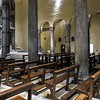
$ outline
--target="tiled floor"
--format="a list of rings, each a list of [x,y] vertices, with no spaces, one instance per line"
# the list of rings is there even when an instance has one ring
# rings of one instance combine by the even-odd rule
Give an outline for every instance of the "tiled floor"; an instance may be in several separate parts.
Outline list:
[[[32,100],[51,100],[46,98],[48,93],[49,94],[50,94],[50,90],[48,89],[44,90],[46,91],[40,92],[37,96],[33,94],[32,95]],[[61,90],[60,91],[56,93],[56,98],[57,96],[60,100],[60,98],[65,92],[68,92],[63,89]],[[1,84],[0,91],[0,92],[11,88],[11,87]],[[56,90],[57,90],[65,85],[66,82],[64,80],[63,82],[59,84],[56,86]],[[21,96],[26,99],[27,99],[27,92],[22,92],[24,93],[18,94]],[[39,79],[36,80],[31,82],[34,84],[35,84],[41,80]],[[73,88],[77,85],[73,84],[72,84],[68,87],[71,88]],[[45,78],[47,78],[52,76],[49,74],[45,76],[47,77]],[[92,98],[94,99],[92,100],[100,100],[98,99]],[[70,82],[72,79],[71,77]],[[70,99],[73,100],[75,99]]]

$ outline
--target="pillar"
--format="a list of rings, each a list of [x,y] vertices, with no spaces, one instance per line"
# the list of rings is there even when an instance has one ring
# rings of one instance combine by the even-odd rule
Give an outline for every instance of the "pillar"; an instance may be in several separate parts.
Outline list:
[[[38,60],[38,23],[37,18],[38,20],[37,7],[37,0],[28,0],[28,49],[29,61],[34,61]]]
[[[38,30],[38,52],[41,52],[41,30],[42,29]]]
[[[74,0],[75,4],[75,62],[76,64],[80,64],[79,78],[84,79],[88,77],[89,71],[88,56],[88,52],[89,54],[88,49],[88,21],[87,6],[87,0]]]
[[[10,27],[9,14],[9,0],[2,0],[2,57],[6,57],[8,55],[6,54],[10,52]]]
[[[10,29],[10,39],[11,37],[10,41],[11,39],[10,44],[12,45],[12,49],[15,49],[15,1],[13,0],[9,0],[10,4],[10,19],[11,25],[13,28],[14,29]]]
[[[69,53],[70,53],[70,28],[71,30],[70,24],[66,24],[66,52]]]
[[[50,27],[50,48],[51,54],[54,54],[54,32],[53,27]]]

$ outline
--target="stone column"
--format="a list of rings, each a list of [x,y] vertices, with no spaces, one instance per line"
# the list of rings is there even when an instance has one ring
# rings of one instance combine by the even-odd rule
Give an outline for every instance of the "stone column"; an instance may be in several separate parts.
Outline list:
[[[50,48],[51,54],[54,54],[54,32],[53,27],[50,27]]]
[[[89,74],[89,70],[88,57],[88,21],[87,6],[87,0],[74,0],[75,4],[75,62],[76,64],[80,64],[79,78],[83,79],[87,78]]]
[[[71,30],[70,24],[66,24],[66,52],[69,53],[70,53],[70,28]]]
[[[6,54],[10,52],[10,27],[9,14],[9,0],[2,0],[2,57],[6,57],[8,55]]]
[[[37,8],[38,4],[37,6],[37,0],[28,0],[28,49],[29,61],[33,61],[38,60],[38,17],[37,10],[38,6]]]
[[[42,29],[38,30],[38,52],[41,52],[41,30]]]
[[[15,49],[15,0],[9,0],[10,4],[10,20],[11,24],[10,24],[13,28],[14,29],[10,29],[10,37],[11,39],[10,44],[12,45],[12,49]]]

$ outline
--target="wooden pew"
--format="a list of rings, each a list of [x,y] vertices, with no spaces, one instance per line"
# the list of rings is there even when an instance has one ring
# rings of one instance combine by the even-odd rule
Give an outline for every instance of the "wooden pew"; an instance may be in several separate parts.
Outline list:
[[[22,97],[20,96],[15,96],[16,95],[25,91],[28,91],[28,95],[27,100],[32,100],[31,95],[31,90],[33,86],[34,85],[30,82],[31,83],[28,83],[15,87],[8,90],[6,90],[2,92],[0,92],[0,100],[4,100],[9,98],[12,97],[10,100],[22,100],[26,100],[24,98],[22,99]],[[14,95],[15,97],[13,97]]]
[[[56,85],[65,80],[67,81],[66,84],[65,88],[66,86],[66,90],[68,90],[68,86],[70,83],[69,84],[69,79],[70,77],[74,77],[75,80],[78,81],[79,65],[74,65],[76,66],[73,66],[61,69],[61,70],[54,71],[53,75],[54,73],[54,78],[46,81],[45,82],[47,88],[50,89],[51,93],[51,98],[54,99],[55,98],[56,100],[55,93]],[[74,70],[78,69],[77,70],[77,71]]]
[[[0,59],[0,74],[1,72],[1,67],[4,66],[5,61],[6,62],[13,61],[16,59]],[[3,62],[4,62],[4,63],[3,64]]]
[[[97,71],[97,72],[90,76],[90,78],[84,82],[82,82],[78,87],[77,85],[76,90],[80,93],[86,94],[88,98],[88,100],[92,100],[92,97],[96,96],[96,97],[100,99],[99,91],[100,89],[100,71]],[[96,92],[95,90],[96,87]]]
[[[90,78],[84,82],[83,82],[78,86],[75,88],[79,93],[82,93],[87,95],[88,100],[92,100],[92,97],[95,97],[100,99],[99,89],[100,90],[100,70],[95,73],[93,75],[90,76]],[[77,97],[77,98],[79,98]],[[95,89],[96,88],[96,89]],[[96,91],[95,90],[96,90]]]
[[[16,60],[14,59],[0,59],[0,63],[2,61],[7,61]]]
[[[94,88],[94,91],[93,96],[100,99],[100,92],[99,94],[100,88],[100,70],[98,71],[94,74],[91,76],[91,81],[92,79],[90,90],[91,94],[89,96],[90,100],[92,98],[92,94],[93,90],[92,88]]]
[[[2,75],[3,71],[5,73],[7,73],[8,64],[16,63],[25,62],[24,60],[20,60],[10,59],[9,60],[5,60],[0,62],[0,67],[1,79],[5,78],[5,75]]]
[[[85,94],[81,94],[79,95],[74,99],[77,100],[88,100],[86,95]]]
[[[20,60],[10,59],[12,60],[5,61],[1,61],[0,64],[0,71],[7,70],[8,64],[18,63],[23,62],[25,62],[25,60]]]
[[[9,64],[6,72],[2,72],[2,76],[5,76],[6,78],[6,83],[7,85],[16,86],[13,84],[15,84],[21,81],[23,84],[23,82],[20,78],[21,75],[25,75],[26,69],[27,66],[31,66],[33,64],[38,64],[38,61],[33,61],[35,62],[24,62],[13,64]],[[10,76],[12,78],[10,79],[16,78],[16,82],[15,80],[11,82],[9,79]]]
[[[51,63],[43,64],[35,66],[30,66],[27,68],[28,74],[26,75],[21,76],[21,78],[28,81],[28,82],[31,81],[31,77],[32,78],[43,75],[44,74],[44,70],[45,68],[49,68],[52,67],[50,68],[54,67],[54,69],[57,64],[57,62],[53,62]],[[54,70],[50,69],[52,70],[48,69],[47,72],[51,72],[55,70],[53,69]],[[43,69],[41,70],[39,72],[39,69]],[[33,72],[31,74],[31,71],[35,71]],[[36,72],[36,70],[37,70],[37,71]]]
[[[99,92],[100,86],[100,71],[97,72],[90,76],[90,78],[86,80],[81,83],[76,87],[68,92],[69,93],[64,94],[61,98],[61,100],[68,100],[71,99],[76,93],[78,95],[75,100],[88,100],[92,100],[92,97],[96,94],[97,96],[95,97],[100,98]],[[95,93],[94,89],[95,91],[95,87],[93,86],[97,86],[94,84],[98,83],[96,84],[98,85],[96,89],[97,91],[96,90],[97,93]],[[80,98],[81,96],[81,99]]]
[[[51,63],[43,64],[35,66],[28,67],[27,71],[28,69],[28,74],[26,75],[21,76],[21,79],[25,81],[23,82],[28,82],[32,80],[30,79],[37,77],[41,78],[41,85],[37,86],[38,87],[33,88],[34,94],[36,94],[37,95],[39,90],[45,87],[46,87],[44,83],[45,79],[45,74],[47,73],[51,73],[55,71],[55,68],[57,64],[57,62],[53,62]]]
[[[74,89],[71,90],[64,94],[61,98],[61,100],[68,100],[74,96],[76,93],[77,95],[77,91]]]

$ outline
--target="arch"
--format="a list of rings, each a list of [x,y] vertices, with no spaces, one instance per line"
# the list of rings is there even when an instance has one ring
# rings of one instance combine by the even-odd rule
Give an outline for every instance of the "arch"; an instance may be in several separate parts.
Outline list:
[[[53,27],[55,27],[55,26],[58,22],[63,21],[66,23],[64,19],[60,18],[61,19],[56,19],[53,23]]]
[[[98,11],[94,13],[89,16],[89,21],[90,23],[92,19],[95,15],[100,14],[100,11]]]
[[[98,11],[90,15],[89,16],[89,32],[90,40],[90,44],[91,42],[94,46],[93,52],[97,52],[99,50],[100,53],[100,48],[98,42],[96,41],[98,41],[100,37],[99,32],[100,34],[100,30],[99,27],[100,23],[99,19],[98,18],[100,18],[100,11]],[[96,22],[97,19],[99,20],[97,21]],[[99,17],[97,17],[97,16],[98,16]],[[94,36],[94,34],[95,34],[95,35]],[[96,36],[96,37],[95,38],[95,36]]]
[[[73,15],[71,19],[70,19],[68,24],[72,25],[70,24],[72,24],[74,20],[74,16]]]
[[[65,41],[66,29],[66,23],[64,19],[60,18],[61,19],[57,19],[53,22],[54,34],[54,43],[55,53],[60,53],[61,51],[61,45],[65,45]]]
[[[50,26],[50,23],[49,22],[45,22],[43,23],[42,23],[40,27],[41,31],[48,30],[49,30]]]
[[[41,34],[40,39],[41,37],[41,48],[43,53],[46,53],[48,49],[49,51],[50,49],[50,43],[46,41],[50,41],[50,23],[49,22],[45,22],[41,24]]]

